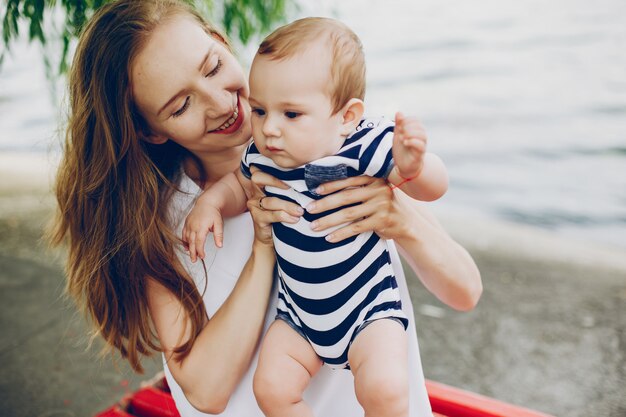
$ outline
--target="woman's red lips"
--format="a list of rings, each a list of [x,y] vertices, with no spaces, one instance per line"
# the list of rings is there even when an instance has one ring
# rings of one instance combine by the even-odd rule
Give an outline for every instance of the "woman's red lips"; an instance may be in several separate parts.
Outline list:
[[[237,119],[233,123],[233,124],[226,128],[222,130],[217,131],[213,130],[208,133],[221,134],[230,134],[238,131],[242,124],[244,120],[244,116],[239,99],[239,96],[237,96],[237,107],[238,115]]]

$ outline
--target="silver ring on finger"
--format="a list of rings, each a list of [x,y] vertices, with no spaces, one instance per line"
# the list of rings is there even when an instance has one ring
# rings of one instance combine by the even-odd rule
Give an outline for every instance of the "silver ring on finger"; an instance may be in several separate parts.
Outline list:
[[[259,198],[259,207],[261,210],[265,210],[264,206],[263,208],[263,203],[262,203],[264,198],[266,198],[266,196]]]

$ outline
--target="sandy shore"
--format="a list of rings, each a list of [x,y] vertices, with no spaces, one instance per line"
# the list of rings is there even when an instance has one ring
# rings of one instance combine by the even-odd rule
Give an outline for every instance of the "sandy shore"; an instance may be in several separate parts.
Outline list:
[[[538,230],[480,219],[466,219],[454,213],[436,210],[441,221],[451,234],[468,248],[476,260],[483,276],[485,291],[479,306],[472,313],[457,313],[445,307],[431,296],[413,275],[409,276],[425,372],[428,378],[559,416],[575,417],[592,415],[614,417],[626,415],[626,294],[626,252],[559,238]],[[16,416],[89,416],[109,405],[159,369],[158,361],[146,361],[146,377],[135,376],[123,362],[115,368],[109,360],[96,360],[96,349],[86,350],[86,325],[62,295],[64,282],[60,258],[62,253],[46,251],[40,240],[43,228],[52,211],[53,203],[49,189],[54,158],[43,155],[0,153],[0,358],[4,364],[0,381],[0,414]]]

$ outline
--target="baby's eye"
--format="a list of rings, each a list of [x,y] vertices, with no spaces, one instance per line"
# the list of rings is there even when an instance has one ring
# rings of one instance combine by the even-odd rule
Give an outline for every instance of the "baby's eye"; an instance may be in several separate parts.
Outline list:
[[[263,116],[265,115],[265,111],[263,109],[259,108],[252,108],[252,113],[256,114],[258,116]]]
[[[301,113],[294,112],[290,111],[288,111],[284,113],[286,117],[290,119],[294,119],[301,115]]]

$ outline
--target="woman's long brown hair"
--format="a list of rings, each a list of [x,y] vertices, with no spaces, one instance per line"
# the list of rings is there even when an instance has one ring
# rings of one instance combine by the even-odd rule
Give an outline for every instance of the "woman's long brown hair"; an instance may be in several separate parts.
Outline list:
[[[149,130],[134,105],[131,90],[130,70],[133,60],[157,25],[175,14],[184,13],[193,16],[207,32],[218,35],[195,11],[182,1],[170,0],[124,0],[105,5],[95,13],[82,32],[69,75],[70,114],[55,189],[59,207],[50,235],[51,244],[58,245],[66,241],[69,247],[67,266],[67,291],[94,325],[94,334],[103,336],[109,351],[118,350],[135,371],[142,372],[141,357],[160,349],[149,315],[145,281],[150,277],[165,287],[180,300],[191,327],[191,337],[175,349],[176,359],[181,360],[188,354],[206,319],[203,301],[192,280],[177,258],[174,247],[178,242],[168,221],[168,203],[177,183],[183,159],[190,156],[186,150],[169,141],[163,145],[152,145],[141,139]]]

